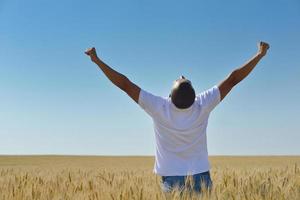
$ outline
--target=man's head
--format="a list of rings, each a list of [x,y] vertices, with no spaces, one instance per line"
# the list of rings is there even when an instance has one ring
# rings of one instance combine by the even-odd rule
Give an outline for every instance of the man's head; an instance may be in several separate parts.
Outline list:
[[[184,109],[188,108],[194,103],[195,99],[195,92],[190,81],[183,76],[179,76],[181,77],[174,82],[170,96],[171,99],[173,103],[176,107],[180,109]]]

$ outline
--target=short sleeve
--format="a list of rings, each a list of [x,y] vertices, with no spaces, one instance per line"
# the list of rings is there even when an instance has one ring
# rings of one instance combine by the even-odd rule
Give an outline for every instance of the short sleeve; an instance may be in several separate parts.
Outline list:
[[[152,117],[161,110],[162,107],[165,99],[162,97],[154,95],[142,89],[141,88],[139,96],[138,103],[143,110],[144,110]]]
[[[221,99],[220,92],[218,86],[215,86],[197,95],[198,101],[201,107],[202,107],[208,112],[210,112],[220,103]]]

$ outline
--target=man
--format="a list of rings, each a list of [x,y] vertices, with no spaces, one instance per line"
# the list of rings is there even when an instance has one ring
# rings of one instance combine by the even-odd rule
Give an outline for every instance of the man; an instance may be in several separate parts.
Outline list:
[[[162,177],[162,189],[167,192],[176,187],[187,188],[197,191],[201,191],[201,184],[210,189],[212,183],[209,171],[210,167],[208,159],[206,132],[209,114],[215,107],[231,90],[236,85],[250,73],[261,59],[266,55],[269,45],[263,41],[258,44],[258,52],[246,64],[230,73],[228,77],[219,84],[199,94],[196,94],[190,81],[182,76],[174,82],[172,90],[168,98],[156,96],[142,89],[131,81],[125,76],[112,69],[100,59],[97,56],[95,48],[88,49],[85,53],[90,57],[92,61],[98,65],[111,82],[125,92],[149,114],[153,118],[156,144],[156,148],[154,172]],[[192,178],[192,186],[186,184],[188,176]]]

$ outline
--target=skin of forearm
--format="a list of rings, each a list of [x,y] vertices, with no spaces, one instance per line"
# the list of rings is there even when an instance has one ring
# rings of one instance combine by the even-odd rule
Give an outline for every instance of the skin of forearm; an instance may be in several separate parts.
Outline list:
[[[128,80],[128,78],[124,75],[116,71],[110,67],[108,65],[98,58],[93,62],[98,65],[98,66],[112,83],[121,89],[124,90],[125,87]]]
[[[235,70],[230,74],[230,78],[231,78],[234,85],[235,85],[241,81],[250,74],[250,72],[254,69],[257,64],[261,59],[263,56],[261,54],[257,53],[257,54],[241,67]]]

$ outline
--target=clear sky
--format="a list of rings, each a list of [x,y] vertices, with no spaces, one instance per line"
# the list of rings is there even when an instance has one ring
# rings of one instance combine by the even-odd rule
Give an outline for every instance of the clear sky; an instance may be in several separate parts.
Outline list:
[[[151,118],[124,93],[114,86],[90,60],[83,52],[88,47],[95,46],[100,57],[109,65],[127,76],[142,88],[157,95],[168,96],[173,80],[182,74],[191,80],[198,93],[209,88],[221,81],[234,69],[244,63],[256,53],[258,40],[270,42],[271,47],[269,53],[259,64],[252,74],[239,84],[211,114],[208,129],[208,149],[210,155],[239,155],[300,154],[300,4],[299,0],[263,1],[259,0],[239,1],[198,1],[145,0],[125,1],[81,1],[67,0],[63,1],[19,0],[0,1],[0,154],[83,154],[106,155],[154,155],[154,135]]]

